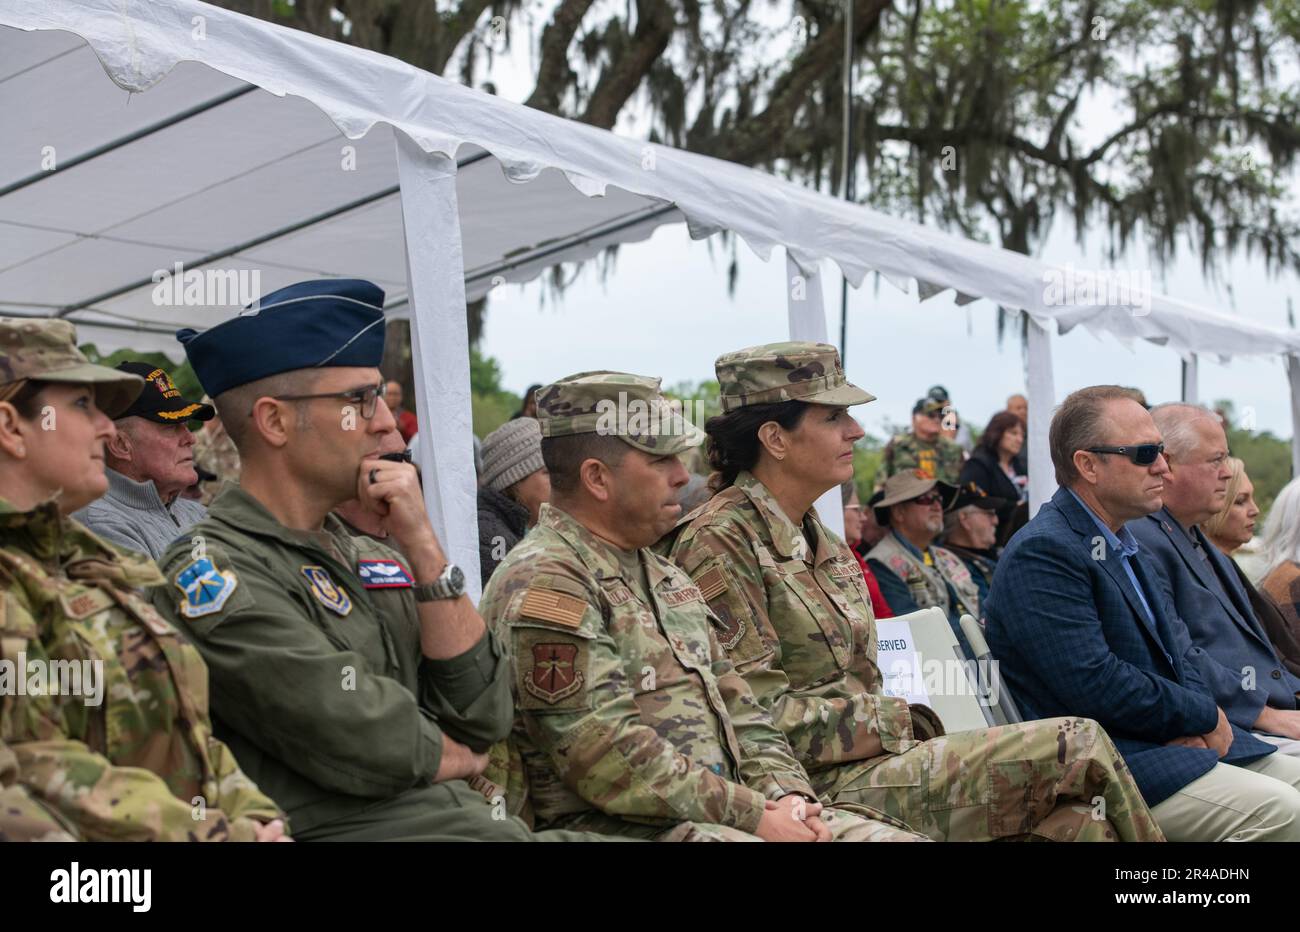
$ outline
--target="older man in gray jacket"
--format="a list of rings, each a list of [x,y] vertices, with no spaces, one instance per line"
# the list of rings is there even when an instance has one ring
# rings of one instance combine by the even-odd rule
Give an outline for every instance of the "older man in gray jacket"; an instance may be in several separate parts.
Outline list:
[[[116,368],[144,377],[145,387],[138,399],[115,422],[116,434],[106,445],[105,459],[109,488],[105,495],[72,516],[103,538],[158,560],[170,543],[206,516],[206,509],[196,501],[184,498],[181,493],[198,480],[193,458],[195,437],[188,428],[189,421],[207,421],[216,414],[213,406],[183,399],[166,370],[141,362],[124,362]]]

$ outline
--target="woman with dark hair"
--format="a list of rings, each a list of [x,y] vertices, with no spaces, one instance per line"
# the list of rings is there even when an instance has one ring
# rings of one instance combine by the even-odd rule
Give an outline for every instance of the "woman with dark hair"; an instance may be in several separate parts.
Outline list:
[[[101,540],[68,515],[106,493],[104,447],[116,432],[111,418],[126,410],[144,386],[141,377],[89,363],[75,346],[73,325],[61,320],[0,319],[0,627],[0,651],[26,684],[36,677],[42,688],[0,698],[0,748],[10,760],[0,769],[15,770],[17,785],[81,840],[285,840],[279,807],[242,774],[229,749],[214,737],[208,712],[207,671],[197,651],[141,597],[140,588],[166,584],[154,561]],[[213,572],[193,579],[199,604],[229,595],[234,583]]]
[[[1025,425],[1019,416],[1009,411],[1003,411],[994,415],[986,427],[977,447],[960,471],[958,486],[964,488],[972,481],[989,496],[1001,499],[1005,502],[998,512],[1000,530],[998,544],[1005,544],[1009,532],[1013,530],[1013,517],[1018,504],[1028,500],[1028,477],[1018,472],[1014,464],[1025,443]]]
[[[1025,440],[1025,426],[1017,414],[1003,410],[993,416],[981,437],[979,444],[961,471],[958,486],[963,487],[973,480],[986,494],[1014,503],[1027,498],[1027,477],[1017,472],[1013,462],[1023,448]]]
[[[864,433],[847,409],[875,399],[846,380],[836,349],[826,344],[780,343],[725,354],[716,363],[723,414],[706,423],[716,494],[661,543],[692,578],[717,620],[723,649],[786,736],[820,796],[836,803],[852,803],[896,819],[934,839],[977,840],[1006,837],[1145,840],[1161,837],[1131,778],[1095,722],[1038,722],[956,734],[929,746],[925,740],[944,734],[941,722],[932,710],[884,693],[884,678],[877,664],[877,634],[864,575],[846,543],[824,526],[812,503],[853,475],[853,449]],[[1107,819],[1094,820],[1091,803],[1096,795],[1107,799]]]

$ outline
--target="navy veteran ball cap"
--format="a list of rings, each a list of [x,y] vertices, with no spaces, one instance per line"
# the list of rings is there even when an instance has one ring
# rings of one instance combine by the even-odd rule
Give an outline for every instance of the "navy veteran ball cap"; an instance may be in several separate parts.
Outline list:
[[[382,359],[385,335],[383,307],[384,291],[371,282],[357,279],[333,279],[302,282],[282,288],[253,302],[236,317],[202,332],[189,328],[178,330],[176,335],[206,393],[215,398],[230,389],[283,372],[323,367],[378,367]]]

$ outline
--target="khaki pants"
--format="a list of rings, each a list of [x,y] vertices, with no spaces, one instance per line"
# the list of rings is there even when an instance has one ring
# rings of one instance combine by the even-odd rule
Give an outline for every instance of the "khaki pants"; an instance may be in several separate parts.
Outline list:
[[[1277,753],[1300,758],[1300,741],[1288,738],[1256,732],[1251,732],[1253,736],[1278,748]]]
[[[1300,760],[1279,752],[1242,766],[1219,763],[1211,770],[1152,808],[1152,812],[1169,841],[1300,841]]]

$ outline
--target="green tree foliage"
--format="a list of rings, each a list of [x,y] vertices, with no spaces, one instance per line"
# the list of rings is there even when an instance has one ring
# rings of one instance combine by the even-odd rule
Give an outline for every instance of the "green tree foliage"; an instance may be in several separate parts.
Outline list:
[[[520,396],[502,388],[500,367],[496,359],[482,354],[477,348],[471,346],[470,366],[472,420],[474,433],[481,438],[506,422],[519,410],[521,403]]]

